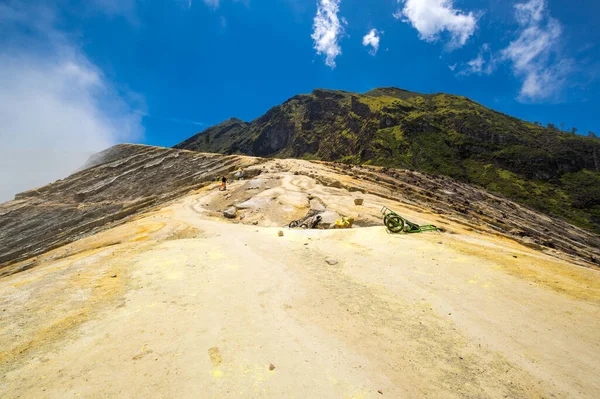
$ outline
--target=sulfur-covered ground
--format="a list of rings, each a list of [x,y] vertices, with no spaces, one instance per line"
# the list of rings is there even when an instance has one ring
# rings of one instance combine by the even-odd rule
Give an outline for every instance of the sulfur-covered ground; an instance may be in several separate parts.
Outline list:
[[[40,255],[34,268],[0,278],[0,398],[132,397],[215,398],[443,398],[600,397],[600,273],[557,251],[541,251],[518,242],[415,205],[371,193],[365,181],[363,192],[347,190],[351,178],[334,179],[314,165],[314,170],[291,170],[286,160],[267,163],[260,175],[232,183],[226,193],[217,191],[218,184],[212,184],[112,228]],[[348,230],[290,230],[281,226],[319,205],[337,215],[354,216],[359,227]],[[444,227],[444,234],[389,235],[381,225],[378,211],[385,205],[418,223],[433,222]],[[235,220],[225,220],[220,213],[231,204],[242,205]],[[364,206],[354,206],[353,198],[364,198]]]

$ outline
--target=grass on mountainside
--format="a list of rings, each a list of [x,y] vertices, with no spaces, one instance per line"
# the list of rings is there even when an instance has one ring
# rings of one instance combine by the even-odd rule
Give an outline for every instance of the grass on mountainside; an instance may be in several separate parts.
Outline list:
[[[600,174],[599,170],[600,141],[551,129],[515,118],[487,108],[465,97],[446,94],[424,95],[394,88],[381,88],[362,95],[330,90],[315,90],[312,94],[295,96],[246,126],[234,121],[235,129],[219,136],[219,130],[231,129],[230,123],[209,133],[218,139],[204,140],[201,133],[188,141],[191,149],[266,156],[293,157],[411,169],[433,174],[445,175],[477,185],[543,212],[566,219],[574,224],[600,233]]]

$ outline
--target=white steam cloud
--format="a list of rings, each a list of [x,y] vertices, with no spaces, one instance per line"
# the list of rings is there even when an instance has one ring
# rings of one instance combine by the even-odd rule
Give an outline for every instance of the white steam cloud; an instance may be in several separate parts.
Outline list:
[[[0,203],[9,200],[17,193],[43,185],[67,176],[82,166],[90,155],[122,141],[139,138],[143,132],[140,113],[131,109],[130,105],[115,89],[101,71],[58,31],[53,28],[54,15],[50,10],[22,6],[15,2],[2,6],[0,14],[0,35],[10,35],[12,42],[3,42],[0,52],[0,174]],[[18,36],[24,26],[31,32],[26,36]]]

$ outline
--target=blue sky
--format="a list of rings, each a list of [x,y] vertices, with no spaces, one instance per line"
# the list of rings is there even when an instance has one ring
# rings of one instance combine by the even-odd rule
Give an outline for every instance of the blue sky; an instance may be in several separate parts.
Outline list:
[[[444,92],[465,95],[487,106],[523,119],[579,128],[579,132],[600,131],[599,113],[600,33],[596,26],[600,3],[590,0],[374,0],[153,0],[25,1],[1,0],[0,5],[0,97],[0,139],[5,146],[0,152],[0,178],[9,194],[68,175],[91,153],[118,142],[136,142],[169,147],[211,125],[233,116],[250,121],[294,95],[322,88],[364,92],[376,87],[394,86],[425,93]],[[17,170],[15,164],[34,153],[39,162],[28,162]]]

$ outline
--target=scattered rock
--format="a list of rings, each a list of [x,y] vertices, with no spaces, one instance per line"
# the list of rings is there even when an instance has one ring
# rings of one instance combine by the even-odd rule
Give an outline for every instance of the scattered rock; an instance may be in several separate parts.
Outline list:
[[[314,198],[310,198],[309,196],[309,208],[312,210],[318,211],[322,212],[326,210],[325,206],[318,200],[313,197]]]
[[[354,199],[354,204],[358,206],[363,205],[364,201],[364,199],[360,199],[356,198],[358,199]]]
[[[115,274],[111,275],[111,278],[116,278],[117,276],[118,275]]]
[[[338,188],[343,188],[343,186],[341,182],[337,180],[335,180],[326,185],[329,187]]]
[[[341,219],[341,216],[337,213],[333,211],[327,211],[320,213],[321,219],[321,225],[329,228],[333,228],[335,225],[336,220]]]
[[[348,187],[348,191],[351,192],[358,192],[365,193],[365,190],[361,188],[353,186],[349,186],[351,187]]]
[[[377,392],[382,395],[383,395],[383,392],[381,390],[377,390]]]
[[[519,258],[515,255],[513,255],[513,258],[516,258],[514,259]]]
[[[275,369],[275,366],[272,364],[269,365],[269,370],[272,371]]]
[[[248,200],[238,204],[235,204],[235,207],[239,209],[258,209],[265,206],[268,202],[266,199],[262,198],[252,198]]]
[[[263,188],[265,186],[266,182],[264,179],[259,178],[255,178],[247,182],[247,189],[250,190]]]
[[[338,261],[334,259],[330,258],[328,258],[324,261],[330,265],[334,265],[338,264]]]
[[[233,219],[236,218],[237,214],[237,210],[235,207],[231,207],[223,211],[223,216],[229,219]]]
[[[278,233],[279,238],[280,237],[283,237],[284,235],[284,233],[281,229]]]
[[[213,347],[209,349],[208,350],[208,354],[211,361],[211,362],[215,368],[221,365],[222,361],[222,357],[218,348],[217,347]]]

